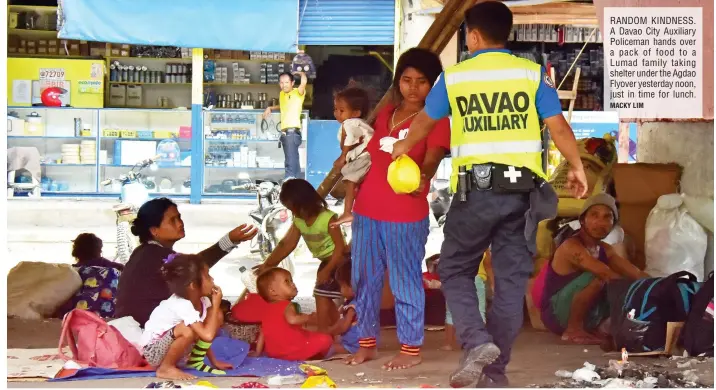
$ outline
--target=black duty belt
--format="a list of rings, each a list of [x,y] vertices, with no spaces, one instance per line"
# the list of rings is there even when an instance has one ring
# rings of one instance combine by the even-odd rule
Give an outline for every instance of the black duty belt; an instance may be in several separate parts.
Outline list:
[[[488,163],[473,165],[469,170],[465,167],[460,167],[458,177],[458,191],[461,200],[466,200],[466,194],[473,190],[480,191],[492,191],[502,193],[524,193],[529,192],[540,184],[540,179],[529,169],[522,167],[518,167],[501,164]]]

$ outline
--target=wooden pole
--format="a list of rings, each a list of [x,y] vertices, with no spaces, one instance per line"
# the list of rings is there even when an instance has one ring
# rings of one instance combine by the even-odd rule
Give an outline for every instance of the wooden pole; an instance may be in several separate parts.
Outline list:
[[[463,21],[464,13],[475,4],[483,0],[448,0],[443,8],[420,42],[417,47],[427,49],[440,54],[450,41],[453,36],[459,29]],[[333,167],[326,177],[316,190],[322,197],[326,197],[336,185],[341,178],[340,170]],[[391,100],[394,92],[392,86],[386,93],[371,113],[368,118],[369,123],[375,119],[375,115]]]

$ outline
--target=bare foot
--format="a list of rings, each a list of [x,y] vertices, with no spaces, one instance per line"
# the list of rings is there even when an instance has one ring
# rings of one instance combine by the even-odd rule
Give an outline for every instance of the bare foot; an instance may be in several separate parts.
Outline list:
[[[385,364],[383,365],[382,369],[389,371],[404,369],[408,369],[421,363],[422,359],[420,355],[415,356],[402,353],[398,353],[395,357]]]
[[[164,367],[160,366],[155,373],[157,378],[173,380],[191,380],[197,378],[190,374],[185,372],[174,366],[168,367]]]
[[[375,359],[377,355],[377,348],[360,348],[355,354],[348,357],[343,362],[348,365],[358,365],[371,360]]]
[[[599,337],[582,330],[578,331],[565,331],[562,335],[561,340],[567,343],[581,345],[600,345],[605,340]]]
[[[454,351],[455,349],[452,344],[447,344],[439,348],[439,350],[444,351]]]
[[[345,213],[338,217],[336,221],[330,224],[331,227],[335,227],[352,222],[353,221],[353,217],[352,213]]]

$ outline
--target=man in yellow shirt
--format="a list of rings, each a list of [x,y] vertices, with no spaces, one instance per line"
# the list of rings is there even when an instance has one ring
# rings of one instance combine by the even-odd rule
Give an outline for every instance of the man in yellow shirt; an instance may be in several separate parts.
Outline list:
[[[280,146],[284,149],[285,163],[285,179],[294,178],[302,178],[300,166],[298,149],[302,142],[301,129],[301,114],[305,97],[306,87],[308,79],[304,72],[300,72],[301,82],[297,88],[294,88],[295,79],[293,74],[286,72],[279,75],[279,85],[281,89],[279,99],[279,106],[273,106],[266,108],[262,118],[266,119],[270,116],[273,110],[280,109],[280,125],[281,129]]]

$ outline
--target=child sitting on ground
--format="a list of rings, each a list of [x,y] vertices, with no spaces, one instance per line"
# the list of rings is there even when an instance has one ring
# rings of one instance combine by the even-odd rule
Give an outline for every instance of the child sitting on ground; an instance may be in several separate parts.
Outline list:
[[[280,195],[280,202],[293,213],[293,223],[286,234],[262,265],[257,267],[256,273],[260,274],[264,271],[275,267],[294,251],[302,237],[313,257],[321,261],[318,269],[314,291],[316,302],[318,326],[318,331],[325,332],[338,320],[338,313],[337,308],[333,300],[342,298],[340,288],[334,279],[334,273],[336,268],[344,258],[347,250],[342,232],[339,226],[331,226],[331,222],[336,221],[336,213],[328,209],[326,201],[319,195],[310,183],[302,179],[292,179],[283,183]]]
[[[374,129],[362,119],[369,114],[370,104],[367,92],[363,89],[352,86],[337,93],[334,99],[334,116],[341,125],[339,136],[342,152],[333,165],[340,168],[346,188],[346,193],[344,201],[344,212],[334,224],[338,225],[353,221],[352,210],[355,198],[357,185],[361,182],[371,166],[370,154],[365,150],[374,133]]]
[[[335,349],[336,353],[346,353],[355,354],[359,348],[359,339],[357,327],[357,315],[355,307],[352,303],[354,296],[351,284],[351,270],[352,264],[349,258],[340,265],[336,271],[336,280],[340,286],[340,289],[345,301],[344,305],[339,310],[341,317],[328,332],[332,335],[340,337],[340,342]]]
[[[300,314],[291,300],[297,296],[297,289],[288,271],[281,268],[272,268],[263,272],[258,276],[257,283],[258,294],[268,303],[263,314],[261,334],[257,343],[257,354],[263,353],[272,358],[295,361],[302,361],[325,358],[332,350],[333,338],[328,334],[310,331],[303,326],[315,321],[316,314]]]
[[[163,261],[162,274],[173,295],[160,303],[158,307],[154,309],[145,325],[145,330],[142,337],[143,355],[150,365],[157,368],[156,377],[177,380],[188,380],[196,377],[179,369],[177,365],[185,356],[190,346],[194,345],[188,358],[186,366],[203,372],[221,375],[225,374],[224,370],[234,368],[229,364],[218,361],[210,347],[223,321],[223,314],[220,308],[222,297],[221,289],[215,285],[208,268],[199,255],[173,254]],[[209,360],[211,367],[203,363],[205,355]]]
[[[80,233],[73,241],[72,255],[76,260],[75,267],[87,267],[91,266],[111,268],[121,271],[124,269],[124,265],[114,262],[102,257],[103,241],[98,237],[91,233]]]
[[[486,308],[487,300],[486,285],[488,277],[486,271],[490,266],[491,257],[488,249],[485,253],[479,267],[475,280],[475,284],[478,300],[479,310],[482,318],[486,323]],[[450,308],[446,306],[445,331],[445,343],[440,349],[444,351],[451,351],[455,349],[456,345],[456,334],[451,313]],[[428,289],[441,289],[441,282],[437,279],[429,277],[432,275],[437,275],[437,269],[439,262],[439,257],[434,256],[426,260],[426,265],[429,271],[424,274],[423,280],[424,286]]]

